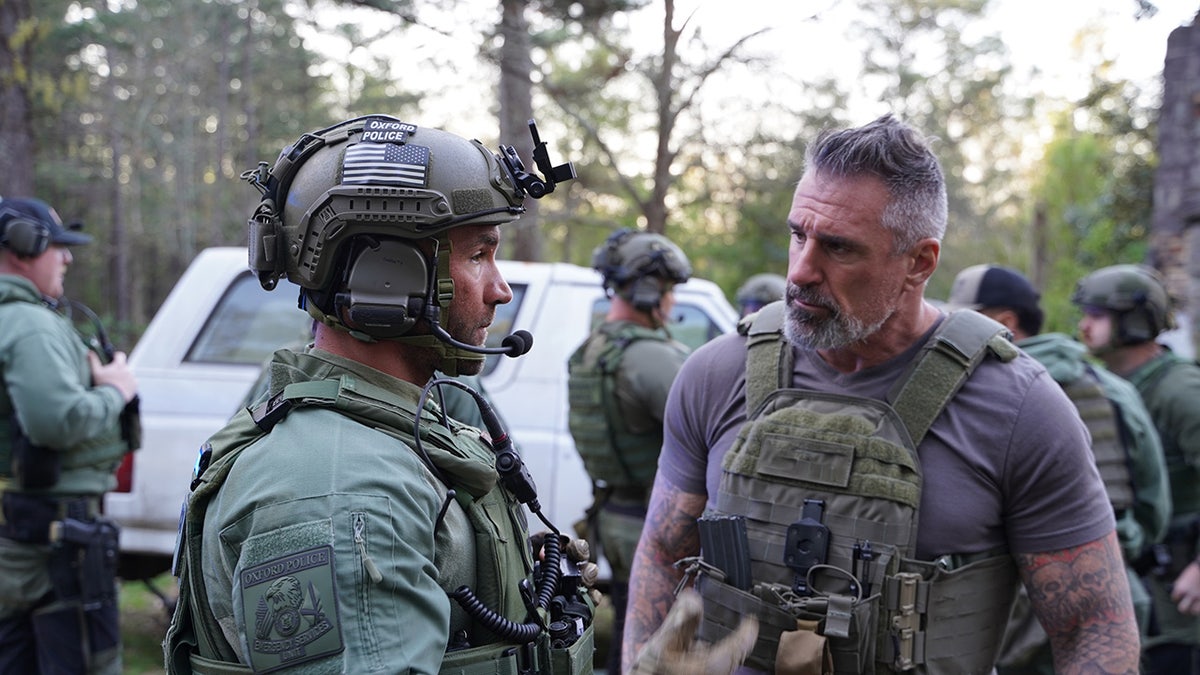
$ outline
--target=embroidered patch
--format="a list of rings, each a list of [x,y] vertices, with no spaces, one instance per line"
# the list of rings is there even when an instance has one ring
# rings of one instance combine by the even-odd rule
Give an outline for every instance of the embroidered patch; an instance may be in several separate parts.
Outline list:
[[[340,652],[344,649],[338,612],[332,546],[321,546],[278,558],[240,572],[244,620],[248,633],[251,665],[255,672],[269,672],[286,667],[290,667]]]

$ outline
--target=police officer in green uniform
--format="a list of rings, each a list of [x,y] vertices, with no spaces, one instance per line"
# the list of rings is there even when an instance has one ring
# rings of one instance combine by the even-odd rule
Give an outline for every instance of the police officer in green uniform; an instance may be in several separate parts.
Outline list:
[[[99,516],[103,494],[115,486],[114,471],[126,452],[137,447],[136,410],[127,407],[135,400],[137,384],[123,353],[98,354],[57,309],[63,295],[63,278],[74,257],[69,247],[90,242],[92,238],[65,224],[47,203],[33,198],[0,199],[0,383],[0,490],[4,511],[0,523],[0,673],[121,673],[121,661],[116,582],[117,527]]]
[[[613,636],[607,667],[610,673],[620,673],[620,645],[630,568],[645,515],[645,509],[662,440],[662,412],[673,380],[689,350],[670,336],[667,325],[674,302],[673,286],[688,280],[692,270],[684,251],[662,234],[622,229],[615,232],[593,252],[593,268],[600,272],[611,305],[605,317],[569,358],[569,425],[576,447],[592,479],[596,501],[593,508],[601,549],[612,570]]]
[[[1147,578],[1155,604],[1150,634],[1144,645],[1146,674],[1200,674],[1200,579],[1200,565],[1196,563],[1200,510],[1200,365],[1179,356],[1154,340],[1158,334],[1173,326],[1170,297],[1160,275],[1149,266],[1124,264],[1099,269],[1079,281],[1071,300],[1084,311],[1078,326],[1082,340],[1109,368],[1134,384],[1155,422],[1165,455],[1173,506],[1170,524],[1161,553],[1149,562],[1153,569]]]
[[[965,269],[956,276],[947,302],[951,306],[972,308],[1009,328],[1017,345],[1043,364],[1075,404],[1090,433],[1094,457],[1117,517],[1117,534],[1127,566],[1139,626],[1145,635],[1150,613],[1150,598],[1132,567],[1144,550],[1163,539],[1171,513],[1171,496],[1162,449],[1155,426],[1136,389],[1129,382],[1087,359],[1087,347],[1062,333],[1041,333],[1044,316],[1039,293],[1019,271],[998,265],[976,265]],[[999,669],[1001,675],[1054,674],[1047,636],[1031,612],[1027,596],[1021,595],[1009,625]]]
[[[530,547],[525,513],[541,514],[534,485],[496,417],[483,410],[487,434],[448,417],[436,402],[437,370],[450,377],[480,372],[486,353],[525,354],[533,337],[519,331],[495,348],[483,347],[496,307],[513,297],[495,262],[501,226],[522,214],[525,196],[540,197],[575,175],[569,163],[552,167],[533,127],[538,174],[527,171],[511,146],[496,154],[474,140],[374,114],[306,134],[284,150],[276,162],[245,174],[264,196],[249,223],[250,263],[268,290],[282,275],[302,287],[300,303],[318,322],[312,347],[300,353],[282,349],[273,357],[269,398],[240,412],[200,449],[177,552],[180,598],[164,644],[168,672],[230,673],[284,669],[308,672],[590,673],[592,657],[591,604],[581,567],[588,553],[552,533],[536,553]]]

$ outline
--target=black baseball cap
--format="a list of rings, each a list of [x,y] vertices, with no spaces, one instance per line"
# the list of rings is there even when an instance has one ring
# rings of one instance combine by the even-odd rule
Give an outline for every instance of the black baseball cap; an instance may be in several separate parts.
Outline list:
[[[23,219],[41,224],[48,229],[50,243],[69,246],[92,243],[92,237],[81,232],[83,225],[79,222],[65,224],[54,209],[41,200],[34,198],[2,198],[0,202],[0,231],[1,233],[10,221],[16,219]]]
[[[1007,308],[1032,312],[1039,311],[1040,294],[1025,276],[1013,269],[1001,266],[984,264],[969,267],[961,271],[954,280],[947,304],[955,308],[968,308],[976,310],[993,307]]]

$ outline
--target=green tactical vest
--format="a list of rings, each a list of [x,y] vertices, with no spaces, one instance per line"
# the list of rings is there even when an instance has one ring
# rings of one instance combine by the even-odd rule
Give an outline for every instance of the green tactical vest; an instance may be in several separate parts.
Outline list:
[[[1134,492],[1128,464],[1125,435],[1113,403],[1106,397],[1097,377],[1089,367],[1084,375],[1069,383],[1060,383],[1064,391],[1075,405],[1091,436],[1094,459],[1115,513],[1120,514],[1134,505]]]
[[[616,395],[617,371],[627,348],[636,340],[654,340],[670,344],[670,338],[662,332],[625,322],[604,325],[575,351],[568,361],[569,428],[577,449],[592,480],[601,480],[615,488],[640,488],[648,491],[653,482],[663,438],[661,428],[645,433],[632,433],[623,422]]]
[[[202,528],[208,504],[220,488],[240,454],[286,416],[293,407],[312,405],[326,407],[413,445],[413,413],[396,404],[388,391],[360,381],[347,385],[347,377],[291,384],[255,410],[243,409],[207,443],[213,453],[206,466],[199,467],[181,524],[176,563],[181,594],[168,633],[170,672],[233,675],[252,671],[239,663],[208,606],[201,565]],[[483,492],[457,484],[456,498],[473,525],[477,556],[475,595],[484,606],[495,608],[502,617],[524,617],[527,612],[518,583],[531,577],[532,561],[523,522],[517,525],[508,515],[521,508],[512,495],[498,484]],[[526,673],[554,675],[588,675],[593,671],[594,633],[592,625],[570,647],[556,647],[545,629],[524,652],[473,621],[469,636],[480,646],[448,652],[440,672],[457,675],[516,675]],[[457,455],[449,451],[455,444],[453,432],[438,424],[422,425],[421,436],[424,452],[439,474],[454,484]]]
[[[698,635],[711,642],[728,633],[746,612],[759,617],[759,638],[746,664],[773,673],[781,641],[788,644],[797,630],[814,630],[826,639],[837,674],[909,671],[937,674],[991,672],[1017,584],[1016,566],[1008,554],[993,552],[960,560],[918,561],[915,554],[923,474],[915,449],[935,419],[980,362],[989,355],[1008,362],[1019,354],[1001,325],[973,311],[957,311],[948,316],[889,394],[888,401],[792,389],[793,351],[780,334],[784,304],[775,302],[738,327],[747,337],[746,407],[748,419],[725,458],[715,512],[705,519],[733,514],[744,518],[752,582],[747,589],[732,586],[719,575],[701,573],[697,585],[705,602],[705,617]]]

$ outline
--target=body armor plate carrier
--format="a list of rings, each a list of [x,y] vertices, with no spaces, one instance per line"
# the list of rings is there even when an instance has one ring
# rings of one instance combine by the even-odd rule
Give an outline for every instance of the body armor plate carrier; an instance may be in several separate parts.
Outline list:
[[[628,346],[638,340],[653,340],[670,344],[671,340],[663,331],[650,329],[626,322],[606,324],[569,358],[569,427],[577,449],[590,476],[595,480],[603,480],[609,487],[642,489],[648,492],[654,478],[662,442],[661,427],[651,432],[638,434],[627,430],[618,407],[615,392],[618,368]]]
[[[1007,363],[1019,354],[1001,325],[971,310],[953,312],[946,318],[885,401],[792,389],[793,352],[780,333],[784,303],[773,303],[738,328],[747,336],[747,421],[725,459],[716,508],[705,519],[744,518],[750,573],[739,589],[727,574],[703,572],[720,567],[705,549],[697,585],[706,604],[700,637],[713,641],[728,633],[746,612],[759,616],[759,639],[745,664],[770,672],[873,673],[877,672],[990,673],[1011,605],[1017,578],[1015,565],[1004,551],[925,562],[914,559],[923,474],[915,449],[936,417],[979,363],[990,355]],[[816,637],[816,669],[795,670],[796,654]]]
[[[342,414],[413,445],[413,413],[393,404],[390,393],[363,382],[349,382],[346,377],[295,383],[256,409],[244,409],[206,445],[211,457],[202,458],[184,513],[176,556],[178,582],[190,590],[177,608],[166,638],[170,645],[169,671],[237,675],[253,672],[241,664],[226,642],[208,604],[201,566],[202,527],[208,504],[224,482],[239,455],[297,406],[318,406],[336,409]],[[594,629],[589,622],[579,638],[564,645],[543,629],[530,644],[518,645],[494,635],[484,625],[471,626],[472,637],[487,643],[446,653],[440,672],[456,675],[587,675],[593,671]],[[484,495],[470,495],[470,489],[461,486],[458,499],[474,528],[474,538],[478,547],[477,596],[485,606],[502,608],[504,614],[517,617],[527,609],[516,591],[518,581],[528,577],[527,565],[512,562],[530,555],[524,538],[498,535],[497,530],[509,505],[497,486]],[[452,431],[439,425],[426,425],[420,428],[428,459],[453,481],[455,455],[442,449],[453,448]],[[507,546],[526,550],[516,555],[501,555],[496,549]],[[498,568],[487,561],[510,560],[510,567]],[[585,602],[581,590],[575,588],[579,602]]]

